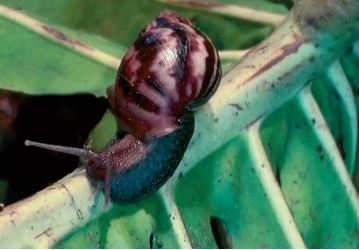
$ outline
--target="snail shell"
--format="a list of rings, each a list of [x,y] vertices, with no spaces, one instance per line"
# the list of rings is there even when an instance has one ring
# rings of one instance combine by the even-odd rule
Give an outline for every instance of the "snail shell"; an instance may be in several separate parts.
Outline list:
[[[108,93],[112,109],[118,114],[120,127],[140,140],[148,140],[154,137],[159,137],[169,134],[179,127],[181,118],[185,110],[194,110],[207,101],[215,91],[218,86],[221,75],[221,68],[218,53],[209,38],[195,27],[189,20],[178,16],[171,12],[166,11],[152,21],[139,35],[124,57],[118,71],[115,86]]]

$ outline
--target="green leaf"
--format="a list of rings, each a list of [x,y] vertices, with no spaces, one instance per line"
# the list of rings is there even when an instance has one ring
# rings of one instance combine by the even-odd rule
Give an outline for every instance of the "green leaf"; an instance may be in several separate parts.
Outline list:
[[[128,46],[133,43],[139,32],[144,26],[161,12],[166,9],[170,9],[181,15],[193,20],[200,29],[210,36],[218,49],[240,49],[247,48],[255,44],[267,36],[273,29],[272,27],[247,21],[213,15],[191,10],[186,10],[155,1],[128,1],[106,0],[105,4],[100,0],[94,0],[90,2],[81,0],[66,0],[54,3],[42,0],[37,0],[36,5],[34,2],[18,0],[1,0],[0,2],[9,6],[20,10],[28,14],[37,18],[43,22],[57,26],[99,35],[113,41],[117,44]],[[258,0],[254,5],[248,1],[244,1],[255,8],[275,10],[283,9],[277,12],[281,14],[285,13],[282,6],[272,4],[262,0]]]
[[[0,53],[1,58],[0,65],[2,72],[0,78],[1,88],[11,90],[32,94],[62,94],[85,93],[93,93],[97,95],[104,95],[106,87],[113,83],[115,69],[103,63],[99,62],[80,52],[74,51],[71,46],[77,40],[70,40],[60,31],[48,28],[47,30],[42,26],[36,26],[29,23],[30,28],[25,25],[25,21],[21,23],[16,20],[10,20],[8,17],[0,16],[1,35],[2,39]],[[104,42],[100,39],[95,37],[92,41],[97,41],[103,47],[109,44],[109,50],[113,50],[113,45],[108,42]],[[50,36],[55,38],[53,41],[44,35],[37,33],[35,29],[41,29]],[[92,50],[86,45],[80,43],[76,45],[85,50]],[[118,47],[118,54],[123,54],[125,49]],[[16,70],[14,70],[14,64],[16,64]],[[87,34],[86,38],[91,39]]]
[[[307,116],[308,111],[302,108],[301,99],[297,98],[283,107],[268,118],[263,125],[262,132],[263,142],[272,164],[275,168],[281,185],[281,189],[298,227],[308,248],[336,248],[345,246],[349,248],[356,248],[358,242],[355,233],[358,227],[357,211],[352,205],[352,201],[347,195],[340,177],[335,166],[333,152],[326,150],[329,148],[316,135],[313,127],[318,126],[319,120],[314,121]],[[335,213],[339,216],[331,216]]]

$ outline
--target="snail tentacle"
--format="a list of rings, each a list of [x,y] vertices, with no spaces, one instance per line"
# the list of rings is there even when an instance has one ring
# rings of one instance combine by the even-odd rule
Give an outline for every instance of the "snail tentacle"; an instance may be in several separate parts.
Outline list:
[[[49,144],[38,142],[33,141],[29,140],[25,140],[24,144],[26,145],[24,146],[33,146],[44,149],[58,152],[68,154],[74,155],[88,160],[96,158],[96,153],[91,150],[87,149],[72,147],[63,146],[59,145]]]

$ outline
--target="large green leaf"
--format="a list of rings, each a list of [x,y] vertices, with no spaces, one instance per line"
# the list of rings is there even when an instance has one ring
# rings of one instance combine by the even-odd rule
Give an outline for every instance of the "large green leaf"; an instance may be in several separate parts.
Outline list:
[[[8,12],[6,16],[0,16],[1,36],[1,45],[0,55],[2,59],[0,65],[2,72],[0,79],[2,84],[1,88],[32,94],[70,94],[80,92],[89,92],[98,95],[104,95],[106,87],[113,83],[113,76],[116,69],[91,58],[92,48],[74,39],[70,39],[59,30],[42,24],[34,23],[18,18],[18,13],[14,12]],[[80,35],[84,40],[98,43],[100,47],[108,47],[110,51],[115,51],[116,46],[109,42],[97,37],[87,35],[83,36]],[[123,55],[125,48],[117,46],[118,55]],[[76,51],[73,46],[83,50]],[[16,62],[16,70],[14,70],[14,62]],[[85,54],[88,50],[89,55]]]
[[[292,15],[267,40],[250,51],[235,68],[232,60],[223,60],[226,74],[217,93],[210,103],[196,113],[196,129],[188,150],[173,178],[156,194],[135,204],[113,204],[108,212],[103,212],[103,193],[96,193],[83,170],[79,170],[32,197],[6,207],[0,215],[0,247],[116,248],[180,248],[184,247],[205,248],[227,247],[268,248],[311,247],[318,248],[359,248],[359,200],[349,174],[354,175],[357,146],[357,116],[354,96],[350,84],[357,88],[358,45],[338,60],[345,50],[351,47],[357,35],[334,37],[349,29],[356,30],[346,21],[339,30],[326,30],[318,38]],[[286,13],[284,5],[272,3],[281,1],[221,1],[232,5],[215,5],[240,11],[230,17],[212,8],[193,9],[189,4],[172,7],[173,1],[58,1],[54,3],[47,1],[0,0],[2,4],[21,10],[21,14],[9,12],[0,14],[0,67],[3,73],[0,77],[0,88],[32,94],[70,94],[84,92],[104,96],[106,87],[113,81],[118,60],[143,26],[165,8],[170,8],[196,21],[199,27],[212,37],[219,49],[240,49],[254,46],[272,31],[276,22],[266,22],[244,15],[248,9],[258,13],[266,13],[275,18]],[[104,148],[115,132],[116,123],[112,114],[108,111],[89,136],[87,146],[96,149]],[[27,14],[46,24],[46,30],[33,26]],[[354,18],[359,16],[357,6],[351,1]],[[287,7],[290,1],[282,1]],[[304,5],[312,3],[303,0]],[[298,5],[297,10],[305,11]],[[262,71],[254,73],[259,67]]]

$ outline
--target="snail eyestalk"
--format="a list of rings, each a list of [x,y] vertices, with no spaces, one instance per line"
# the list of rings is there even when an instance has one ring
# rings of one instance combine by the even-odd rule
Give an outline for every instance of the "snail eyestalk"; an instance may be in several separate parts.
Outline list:
[[[96,153],[92,151],[87,149],[83,149],[79,148],[62,146],[58,145],[48,144],[38,142],[27,140],[24,141],[25,146],[32,146],[52,151],[68,154],[84,158],[88,160],[95,159],[96,155]]]

